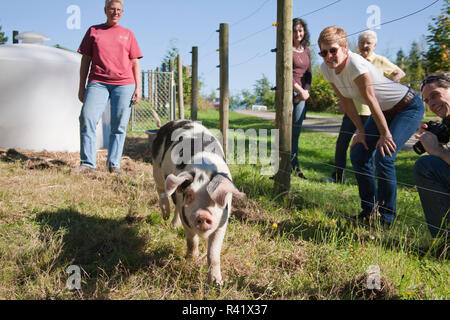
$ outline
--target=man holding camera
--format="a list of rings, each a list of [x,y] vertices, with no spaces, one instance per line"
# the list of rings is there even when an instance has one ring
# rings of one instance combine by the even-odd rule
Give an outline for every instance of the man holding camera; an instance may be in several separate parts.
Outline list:
[[[440,141],[448,144],[448,136],[450,132],[450,71],[431,74],[423,81],[421,89],[424,102],[429,106],[430,110],[442,119],[442,130],[439,132],[431,129],[430,123],[422,123],[418,133],[416,137],[422,145],[424,150],[429,154],[418,159],[414,167],[416,183],[427,223],[431,234],[433,238],[442,236],[446,241],[448,239],[450,216],[450,150],[439,142],[438,138],[447,135],[447,141]]]

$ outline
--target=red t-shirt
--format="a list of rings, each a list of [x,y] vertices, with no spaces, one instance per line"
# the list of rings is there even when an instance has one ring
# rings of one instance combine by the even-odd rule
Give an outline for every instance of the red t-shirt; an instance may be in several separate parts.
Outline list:
[[[133,32],[119,25],[110,27],[105,24],[92,26],[89,28],[79,47],[78,52],[91,57],[91,67],[88,82],[92,81],[116,85],[124,85],[135,84],[131,60],[134,59],[139,59],[143,57]]]

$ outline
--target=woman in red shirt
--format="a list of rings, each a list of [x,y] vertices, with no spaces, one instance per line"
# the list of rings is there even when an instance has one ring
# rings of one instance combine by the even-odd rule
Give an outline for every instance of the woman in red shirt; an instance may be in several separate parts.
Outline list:
[[[311,85],[312,77],[310,51],[309,47],[310,43],[309,38],[310,37],[307,25],[304,20],[295,17],[293,20],[293,89],[294,93],[293,104],[292,141],[292,153],[291,160],[292,169],[297,176],[303,179],[306,179],[299,166],[298,155],[298,147],[300,132],[301,134],[302,123],[305,118],[306,112],[306,101],[309,97],[309,89]]]
[[[80,71],[80,84],[78,96],[83,105],[80,116],[80,156],[81,160],[80,167],[73,169],[73,173],[82,173],[91,171],[96,168],[96,128],[109,99],[111,107],[111,130],[108,149],[107,165],[109,172],[123,174],[120,168],[120,161],[123,151],[127,126],[131,112],[131,103],[136,104],[141,100],[140,73],[140,65],[138,59],[142,58],[142,54],[132,31],[123,27],[118,24],[122,16],[123,10],[123,0],[106,0],[104,9],[107,19],[106,23],[90,27],[82,41],[78,51],[82,56]],[[85,84],[89,72],[88,85]]]

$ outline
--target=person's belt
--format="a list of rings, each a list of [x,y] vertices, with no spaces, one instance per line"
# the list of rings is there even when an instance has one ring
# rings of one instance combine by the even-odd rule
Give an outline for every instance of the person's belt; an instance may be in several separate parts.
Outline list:
[[[392,116],[398,113],[407,105],[408,105],[415,96],[415,93],[413,89],[409,88],[408,92],[406,94],[402,99],[402,100],[395,105],[395,106],[388,110],[383,111],[384,115],[387,116]]]

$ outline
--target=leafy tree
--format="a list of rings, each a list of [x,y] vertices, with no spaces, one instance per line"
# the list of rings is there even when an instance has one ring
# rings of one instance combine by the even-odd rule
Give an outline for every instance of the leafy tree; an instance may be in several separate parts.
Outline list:
[[[334,91],[329,82],[324,79],[318,64],[313,67],[313,75],[311,87],[309,91],[310,97],[307,102],[308,110],[319,111],[324,111],[337,112],[338,106],[338,99]]]
[[[406,57],[402,49],[400,49],[397,53],[396,65],[399,67],[403,70],[405,69],[405,65]]]
[[[419,43],[414,41],[411,45],[411,48],[408,56],[404,56],[402,49],[397,54],[397,65],[405,71],[406,75],[401,81],[401,83],[411,87],[418,92],[420,91],[420,86],[421,80],[425,77],[426,73],[425,70],[424,53]]]
[[[254,86],[254,90],[255,102],[258,104],[264,105],[268,107],[268,109],[273,109],[275,105],[275,92],[271,90],[273,86],[265,75],[263,74],[262,78],[259,80],[257,80]]]
[[[240,92],[241,97],[241,105],[245,106],[246,108],[250,108],[252,104],[253,105],[256,104],[256,97],[250,90],[246,89],[245,89]]]
[[[1,44],[5,44],[8,40],[8,37],[5,37],[5,33],[3,32],[1,32],[2,28],[2,26],[0,26],[0,46]]]
[[[176,46],[176,40],[172,39],[169,44],[169,48],[162,62],[160,67],[161,71],[166,72],[170,71],[170,60],[173,59],[174,61],[174,81],[177,82],[178,76],[178,67],[177,69],[178,61],[179,50]],[[191,102],[191,89],[192,85],[191,80],[191,70],[187,67],[183,66],[183,73],[182,77],[183,87],[183,98],[185,103],[190,104]],[[203,83],[199,79],[199,92]]]
[[[428,24],[428,30],[431,34],[426,37],[429,47],[427,52],[425,55],[427,62],[427,71],[429,72],[446,71],[450,69],[449,54],[449,50],[450,42],[449,38],[450,30],[450,22],[449,18],[450,10],[450,0],[445,0],[443,7],[439,16],[432,18],[433,24]]]

